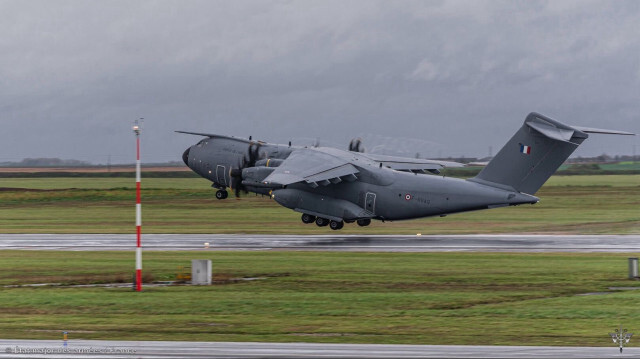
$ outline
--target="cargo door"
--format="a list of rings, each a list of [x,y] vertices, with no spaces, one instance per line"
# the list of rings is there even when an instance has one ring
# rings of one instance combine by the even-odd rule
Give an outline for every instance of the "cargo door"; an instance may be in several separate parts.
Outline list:
[[[226,179],[226,170],[225,166],[217,165],[216,170],[216,177],[217,183],[223,186],[228,186]]]

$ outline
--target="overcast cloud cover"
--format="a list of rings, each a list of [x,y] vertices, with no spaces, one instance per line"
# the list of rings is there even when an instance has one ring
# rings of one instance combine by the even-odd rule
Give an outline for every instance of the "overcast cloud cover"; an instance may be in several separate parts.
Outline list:
[[[522,123],[528,112],[536,111],[570,124],[640,132],[640,2],[636,1],[252,1],[0,1],[0,161],[16,161],[26,157],[56,157],[106,163],[109,154],[113,162],[133,162],[134,137],[130,127],[134,119],[144,117],[143,162],[178,161],[185,148],[199,139],[172,131],[182,130],[226,134],[283,143],[319,138],[321,143],[345,146],[357,134],[373,142],[392,137],[391,143],[409,143],[424,156],[486,156],[490,145],[495,153]],[[639,137],[592,136],[574,155],[631,154]],[[365,143],[366,148],[375,148],[377,143]]]

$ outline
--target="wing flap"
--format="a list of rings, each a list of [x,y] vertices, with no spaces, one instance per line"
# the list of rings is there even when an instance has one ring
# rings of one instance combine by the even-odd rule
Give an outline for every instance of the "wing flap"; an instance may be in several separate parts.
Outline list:
[[[329,181],[332,183],[338,183],[342,181],[340,177],[352,175],[359,172],[353,165],[349,164],[345,164],[304,178],[305,182],[310,183],[325,181]]]
[[[401,157],[372,154],[367,153],[362,155],[374,161],[381,163],[382,165],[398,171],[424,171],[437,172],[445,167],[464,167],[465,165],[461,163],[449,161],[444,161],[425,159],[417,159]]]
[[[300,182],[304,182],[312,186],[336,184],[342,181],[352,181],[358,178],[355,175],[359,172],[357,168],[344,160],[324,152],[306,148],[295,149],[269,176],[264,179],[266,183],[282,185],[282,186]]]

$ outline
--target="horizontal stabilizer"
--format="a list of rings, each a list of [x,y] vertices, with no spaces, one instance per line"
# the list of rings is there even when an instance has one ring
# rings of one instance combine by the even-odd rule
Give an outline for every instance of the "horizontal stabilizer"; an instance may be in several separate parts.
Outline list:
[[[574,128],[580,131],[587,133],[609,134],[620,135],[637,135],[634,133],[624,131],[610,130],[604,129],[592,128],[577,126],[571,126]]]
[[[527,117],[525,124],[551,139],[559,141],[569,142],[576,134],[576,129],[545,117],[535,114]],[[587,136],[583,134],[585,139]]]

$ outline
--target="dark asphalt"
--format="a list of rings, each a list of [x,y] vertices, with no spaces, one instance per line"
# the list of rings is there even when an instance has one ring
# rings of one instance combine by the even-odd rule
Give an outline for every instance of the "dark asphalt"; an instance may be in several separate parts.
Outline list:
[[[143,234],[142,241],[144,250],[303,250],[350,251],[421,252],[452,251],[505,252],[640,252],[640,235],[530,235],[512,234],[490,235],[317,235],[254,235],[236,234],[232,235],[218,234]],[[136,242],[134,234],[0,234],[0,249],[55,250],[87,251],[92,250],[134,250]]]

